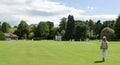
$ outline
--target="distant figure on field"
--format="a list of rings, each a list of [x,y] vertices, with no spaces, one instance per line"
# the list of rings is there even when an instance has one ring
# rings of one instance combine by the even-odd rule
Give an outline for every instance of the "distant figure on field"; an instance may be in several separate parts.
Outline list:
[[[108,42],[106,38],[106,36],[103,36],[100,48],[102,52],[102,61],[104,62],[106,60],[106,56],[108,47]]]

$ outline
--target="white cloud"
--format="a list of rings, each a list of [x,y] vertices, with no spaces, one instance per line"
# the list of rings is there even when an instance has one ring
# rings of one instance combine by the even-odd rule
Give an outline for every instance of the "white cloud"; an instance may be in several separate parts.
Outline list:
[[[27,21],[28,24],[37,23],[41,21],[47,20],[52,21],[58,24],[58,23],[60,19],[60,18],[68,16],[70,14],[75,15],[79,15],[85,12],[84,10],[80,10],[70,7],[63,5],[62,4],[58,2],[54,2],[46,0],[1,0],[0,5],[0,20],[9,22],[12,25],[18,24],[21,21],[19,20],[23,20]]]
[[[89,15],[84,16],[86,15],[82,15],[75,18],[77,19],[86,21],[85,20],[91,19],[95,21],[95,22],[99,20],[103,21],[108,20],[114,20],[119,16],[117,15],[93,15],[89,16]]]
[[[90,6],[86,7],[90,10],[92,10],[96,9],[96,8],[92,6]]]
[[[65,17],[66,17],[70,14],[74,15],[75,19],[85,20],[89,19],[98,20],[96,19],[100,20],[98,19],[102,20],[113,19],[117,17],[116,15],[100,15],[86,16],[81,14],[86,13],[88,13],[83,10],[80,10],[75,8],[63,5],[62,3],[50,1],[48,0],[1,0],[0,3],[0,21],[6,21],[10,23],[12,25],[18,25],[21,20],[23,20],[27,21],[28,24],[36,24],[41,21],[53,21],[55,24],[56,27],[59,23],[60,18]],[[93,7],[89,6],[88,9],[96,9]]]

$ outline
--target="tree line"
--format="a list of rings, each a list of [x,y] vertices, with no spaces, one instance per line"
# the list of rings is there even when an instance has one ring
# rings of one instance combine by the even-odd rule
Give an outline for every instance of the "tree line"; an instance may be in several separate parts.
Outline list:
[[[101,20],[95,21],[94,21],[91,19],[85,21],[79,20],[74,20],[74,16],[73,15],[69,15],[68,18],[63,17],[63,19],[62,17],[60,23],[58,27],[54,27],[54,23],[50,21],[41,21],[37,24],[33,24],[29,25],[24,20],[20,21],[19,25],[17,26],[12,27],[6,22],[0,22],[0,35],[0,39],[2,39],[1,37],[5,37],[3,35],[3,33],[12,33],[17,35],[18,37],[18,39],[27,39],[42,40],[44,39],[53,40],[57,34],[57,36],[62,36],[62,40],[73,40],[78,41],[82,40],[83,41],[87,39],[99,39],[103,36],[105,36],[109,39],[107,40],[119,40],[120,38],[120,16],[115,20],[110,20],[101,22]]]

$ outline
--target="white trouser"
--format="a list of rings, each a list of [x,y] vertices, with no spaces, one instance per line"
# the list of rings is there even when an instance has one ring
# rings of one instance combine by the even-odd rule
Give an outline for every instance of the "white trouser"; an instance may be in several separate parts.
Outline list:
[[[102,49],[102,58],[106,59],[104,58],[106,58],[107,50],[106,49]]]

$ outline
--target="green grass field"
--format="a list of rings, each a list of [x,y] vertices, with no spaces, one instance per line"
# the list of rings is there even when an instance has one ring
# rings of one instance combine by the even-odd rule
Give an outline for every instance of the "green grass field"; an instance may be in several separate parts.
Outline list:
[[[101,59],[101,55],[98,42],[96,41],[82,42],[78,42],[62,41],[50,41],[46,40],[42,41],[27,41],[24,40],[20,41],[0,41],[0,65],[120,65],[120,42],[109,42],[109,46],[107,58],[106,62],[98,63],[93,63],[96,61],[100,61]]]

